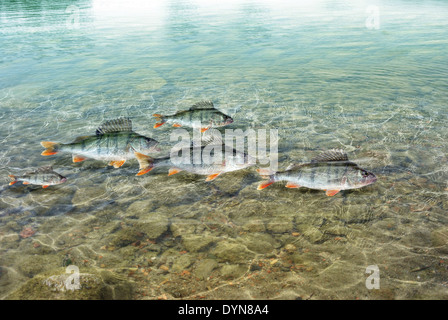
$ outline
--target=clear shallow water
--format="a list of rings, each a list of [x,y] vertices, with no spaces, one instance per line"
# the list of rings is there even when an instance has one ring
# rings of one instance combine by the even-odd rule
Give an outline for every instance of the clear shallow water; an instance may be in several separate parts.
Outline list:
[[[0,172],[4,182],[0,190],[0,297],[4,298],[34,278],[55,273],[70,262],[82,270],[107,271],[134,285],[130,298],[247,299],[267,298],[294,299],[446,299],[448,278],[447,175],[447,37],[448,5],[443,1],[410,2],[406,1],[307,1],[303,2],[233,1],[222,4],[206,1],[136,3],[127,7],[115,2],[87,1],[58,3],[1,1],[0,6],[0,135],[1,139]],[[173,113],[204,99],[212,99],[218,108],[236,120],[229,128],[279,129],[279,168],[285,168],[289,163],[307,161],[326,148],[344,148],[350,159],[376,174],[379,180],[372,186],[327,197],[322,191],[287,189],[280,183],[258,192],[259,177],[253,168],[225,174],[208,184],[203,177],[182,172],[167,178],[165,169],[156,170],[137,178],[138,162],[129,160],[121,169],[114,169],[99,161],[90,160],[73,165],[70,155],[40,156],[42,140],[69,142],[78,136],[93,133],[103,120],[126,115],[133,119],[135,131],[168,143],[171,127],[154,128],[153,113]],[[56,170],[70,179],[66,184],[46,189],[20,185],[8,186],[8,174],[19,174],[50,163]],[[366,289],[366,267],[376,264],[380,271],[380,290]],[[366,28],[367,7],[375,4],[379,10],[380,29]],[[37,293],[28,291],[22,298],[43,298]],[[21,235],[27,227],[36,232],[28,238]]]

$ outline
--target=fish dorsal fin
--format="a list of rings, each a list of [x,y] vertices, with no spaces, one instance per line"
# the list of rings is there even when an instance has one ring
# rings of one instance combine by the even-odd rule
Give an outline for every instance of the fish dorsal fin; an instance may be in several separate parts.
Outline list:
[[[325,151],[320,154],[311,160],[312,163],[321,162],[326,162],[339,161],[341,162],[348,161],[348,157],[344,150],[338,149],[333,149],[331,150]]]
[[[201,101],[199,102],[198,102],[191,107],[190,106],[190,110],[205,109],[214,109],[214,105],[212,101]]]
[[[132,123],[131,119],[122,117],[120,118],[114,119],[106,121],[100,125],[100,127],[96,130],[96,134],[99,135],[115,132],[131,132],[132,130]]]

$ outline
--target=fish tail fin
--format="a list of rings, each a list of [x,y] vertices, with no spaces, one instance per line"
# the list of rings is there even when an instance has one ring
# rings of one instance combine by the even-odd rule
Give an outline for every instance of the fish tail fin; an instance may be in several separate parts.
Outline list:
[[[59,152],[60,143],[53,142],[47,141],[42,141],[41,144],[47,150],[44,150],[41,154],[41,155],[46,156],[53,155]]]
[[[139,176],[145,174],[150,171],[154,168],[154,159],[148,156],[138,152],[134,152],[135,155],[139,163],[139,167],[140,171],[135,175]]]
[[[257,190],[261,190],[269,186],[275,182],[273,179],[269,179],[269,180],[264,181],[259,184]]]
[[[265,179],[266,181],[261,182],[258,187],[257,190],[261,190],[267,187],[275,182],[274,173],[270,170],[266,168],[260,168],[256,170],[264,180]]]
[[[154,125],[154,128],[158,128],[159,127],[165,123],[166,123],[166,120],[165,120],[163,115],[159,114],[153,114],[153,116],[157,119],[155,120],[159,122]]]
[[[12,180],[9,184],[9,185],[13,185],[14,184],[18,181],[16,176],[12,175],[8,175],[8,177]]]

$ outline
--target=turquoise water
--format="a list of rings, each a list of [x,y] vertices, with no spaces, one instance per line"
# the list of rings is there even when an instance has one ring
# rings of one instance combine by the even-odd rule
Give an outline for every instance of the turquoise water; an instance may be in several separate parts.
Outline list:
[[[448,299],[447,154],[448,4],[443,1],[230,1],[223,4],[216,1],[138,1],[125,5],[117,1],[0,1],[0,175],[4,181],[0,191],[0,297],[27,291],[21,298],[46,298],[44,294],[26,289],[30,281],[55,274],[68,264],[77,265],[82,273],[108,271],[134,288],[122,296],[134,299]],[[379,180],[373,185],[327,197],[323,191],[284,188],[281,182],[258,192],[259,177],[254,167],[226,174],[209,183],[199,176],[183,172],[170,177],[161,169],[136,178],[138,163],[131,160],[118,170],[107,166],[106,162],[90,160],[74,164],[66,153],[43,158],[40,140],[71,142],[75,137],[93,133],[103,120],[123,116],[132,117],[135,131],[168,144],[172,128],[167,125],[154,130],[154,113],[170,114],[203,100],[212,100],[217,108],[235,118],[231,129],[278,129],[279,138],[279,167],[309,160],[325,149],[343,148],[353,162],[376,174]],[[45,189],[17,184],[8,187],[8,174],[19,174],[47,164],[69,179],[65,184]],[[366,289],[367,266],[377,265],[380,275],[380,289]],[[376,11],[376,24],[365,24]],[[23,237],[30,227],[33,235]]]

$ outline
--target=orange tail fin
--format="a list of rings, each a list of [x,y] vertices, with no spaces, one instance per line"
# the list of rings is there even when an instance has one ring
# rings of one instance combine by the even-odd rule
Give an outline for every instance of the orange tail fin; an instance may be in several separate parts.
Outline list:
[[[9,185],[13,185],[14,184],[18,181],[16,177],[13,175],[8,175],[11,179],[12,180],[9,184]]]
[[[55,142],[43,141],[42,140],[41,144],[46,150],[41,153],[41,155],[46,156],[53,155],[57,153],[60,146],[60,144]]]
[[[257,190],[261,190],[265,188],[274,183],[274,181],[268,180],[270,181],[261,182],[258,187]]]
[[[163,117],[163,115],[158,114],[154,114],[152,115],[157,118],[155,119],[158,121],[160,121],[154,125],[154,128],[157,128],[161,126],[165,123],[166,123],[166,122]]]
[[[154,168],[154,159],[146,155],[136,152],[134,152],[135,155],[139,163],[139,165],[140,171],[135,175],[139,176],[145,174],[150,171]]]
[[[260,183],[257,189],[257,190],[261,190],[267,187],[275,182],[273,174],[274,174],[272,171],[267,168],[258,168],[257,171],[263,179],[267,179],[267,181],[264,181]]]
[[[154,128],[157,128],[163,125],[165,122],[159,122],[161,123],[156,123],[154,126]]]

